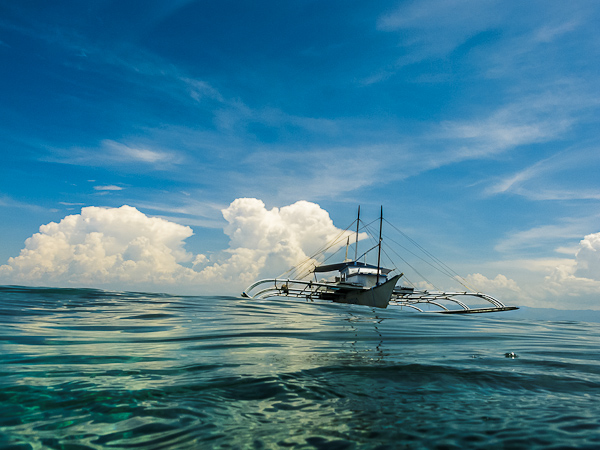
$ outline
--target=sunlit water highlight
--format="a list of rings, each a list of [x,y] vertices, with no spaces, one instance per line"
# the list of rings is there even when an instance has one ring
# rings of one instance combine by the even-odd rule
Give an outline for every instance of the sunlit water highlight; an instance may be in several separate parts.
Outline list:
[[[600,335],[597,324],[516,320],[507,315],[451,316],[413,313],[396,309],[376,310],[359,306],[279,300],[256,301],[230,297],[183,297],[84,290],[2,287],[0,291],[0,448],[8,449],[81,449],[304,448],[309,449],[384,448],[600,448]]]

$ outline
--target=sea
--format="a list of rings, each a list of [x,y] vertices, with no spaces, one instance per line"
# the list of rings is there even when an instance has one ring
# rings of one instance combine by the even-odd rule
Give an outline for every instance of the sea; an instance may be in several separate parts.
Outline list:
[[[59,289],[0,286],[0,449],[9,449],[401,449],[600,449],[600,324],[568,320],[531,320],[507,313],[456,316],[413,312],[395,307],[386,309],[285,299],[254,300],[228,296],[186,296],[79,289]]]

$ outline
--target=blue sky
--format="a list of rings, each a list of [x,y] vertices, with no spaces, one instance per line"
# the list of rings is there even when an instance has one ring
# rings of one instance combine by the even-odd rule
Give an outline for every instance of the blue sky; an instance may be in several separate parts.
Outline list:
[[[0,264],[7,264],[27,249],[25,242],[44,226],[92,206],[107,208],[133,207],[146,216],[189,227],[191,234],[172,227],[190,257],[205,255],[209,265],[224,264],[234,245],[222,212],[237,198],[261,199],[266,212],[305,200],[319,205],[341,229],[353,220],[358,203],[374,218],[383,204],[386,217],[451,266],[514,303],[553,307],[594,308],[600,295],[600,234],[599,127],[600,91],[600,5],[593,1],[395,1],[367,2],[339,1],[252,2],[230,1],[0,1],[0,218]],[[25,284],[94,284],[94,280],[60,277],[27,280],[27,265],[21,265],[21,279],[5,268],[3,281]],[[122,280],[98,285],[126,289],[131,286]],[[189,283],[188,291],[203,291],[205,285]],[[151,281],[148,289],[165,287]]]

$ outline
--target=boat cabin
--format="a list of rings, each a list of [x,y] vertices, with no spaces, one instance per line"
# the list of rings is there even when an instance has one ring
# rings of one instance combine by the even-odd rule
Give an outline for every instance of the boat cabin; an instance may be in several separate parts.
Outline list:
[[[387,280],[387,276],[392,269],[379,268],[379,281],[377,277],[379,267],[356,261],[348,261],[343,263],[320,266],[314,268],[315,273],[339,271],[339,275],[335,279],[336,282],[354,284],[369,288],[376,286],[378,284],[384,284]]]

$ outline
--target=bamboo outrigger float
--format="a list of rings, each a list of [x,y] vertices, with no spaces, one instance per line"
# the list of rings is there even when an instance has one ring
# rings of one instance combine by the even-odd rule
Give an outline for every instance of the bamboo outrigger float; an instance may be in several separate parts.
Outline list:
[[[356,230],[355,258],[351,260],[347,258],[349,237],[346,244],[346,259],[341,263],[316,266],[314,256],[308,260],[311,265],[304,275],[314,275],[314,280],[308,280],[303,277],[297,279],[285,277],[260,280],[249,286],[241,295],[246,298],[263,299],[274,297],[286,297],[306,299],[310,301],[319,300],[381,308],[392,306],[404,307],[421,312],[432,312],[450,314],[486,313],[519,309],[513,306],[507,306],[497,299],[489,295],[473,291],[450,292],[423,290],[413,287],[395,286],[404,273],[389,276],[395,269],[381,268],[381,254],[383,214],[381,213],[379,224],[379,239],[376,245],[359,257],[357,255],[360,226],[360,206],[359,209]],[[371,265],[359,260],[374,249],[378,249],[377,265]],[[317,273],[330,273],[338,272],[333,281],[317,279]],[[330,246],[318,253],[324,253]],[[468,306],[474,302],[478,306]],[[301,265],[294,269],[301,269]]]

